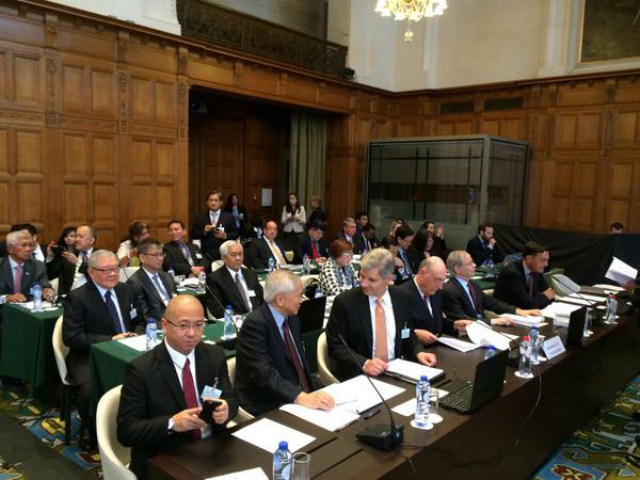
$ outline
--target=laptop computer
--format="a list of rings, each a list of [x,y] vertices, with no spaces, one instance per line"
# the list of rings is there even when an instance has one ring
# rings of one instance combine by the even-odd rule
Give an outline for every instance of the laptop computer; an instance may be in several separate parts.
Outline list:
[[[448,395],[440,400],[440,405],[464,413],[471,413],[500,394],[503,389],[509,352],[508,350],[504,350],[489,358],[484,360],[477,365],[475,374],[475,378],[473,382],[460,382],[463,384],[456,386],[454,381],[452,387],[446,384],[437,388],[451,392]]]
[[[326,301],[326,297],[320,297],[307,300],[301,303],[298,313],[301,323],[301,333],[305,334],[312,331],[322,329],[324,321],[324,316]]]

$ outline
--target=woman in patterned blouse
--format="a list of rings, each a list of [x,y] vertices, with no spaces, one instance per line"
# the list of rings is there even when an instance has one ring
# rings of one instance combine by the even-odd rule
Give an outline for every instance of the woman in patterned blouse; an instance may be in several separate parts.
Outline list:
[[[330,256],[322,266],[319,278],[319,283],[323,293],[326,296],[336,295],[344,291],[352,288],[358,285],[356,275],[353,267],[351,263],[353,256],[353,245],[344,239],[336,239],[331,245],[329,250]]]

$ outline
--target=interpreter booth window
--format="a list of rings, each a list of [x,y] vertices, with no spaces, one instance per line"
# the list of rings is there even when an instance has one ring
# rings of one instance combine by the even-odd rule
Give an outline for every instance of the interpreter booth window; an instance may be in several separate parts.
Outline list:
[[[370,142],[367,150],[366,203],[371,221],[377,228],[380,236],[386,234],[389,226],[395,218],[404,218],[417,230],[426,219],[445,225],[448,244],[457,247],[462,245],[484,220],[499,223],[520,224],[522,220],[528,148],[527,143],[503,141],[483,135],[468,137],[440,137],[425,139],[393,139]]]

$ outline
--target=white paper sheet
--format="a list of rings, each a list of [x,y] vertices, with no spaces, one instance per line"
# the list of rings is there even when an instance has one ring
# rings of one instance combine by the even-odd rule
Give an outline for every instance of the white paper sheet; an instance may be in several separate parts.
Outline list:
[[[146,352],[146,335],[138,335],[133,337],[127,337],[122,339],[116,340],[119,342],[135,350],[142,352]],[[160,340],[156,340],[156,345],[160,343]]]
[[[443,375],[444,371],[441,369],[430,367],[414,362],[401,359],[395,359],[389,363],[387,372],[398,375],[416,383],[422,375],[426,375],[430,382]]]
[[[608,279],[614,281],[620,285],[623,286],[635,281],[638,273],[637,269],[630,266],[616,257],[613,257],[611,264],[605,276]]]
[[[567,303],[558,301],[552,303],[543,309],[542,313],[544,317],[549,318],[555,319],[558,317],[562,317],[566,318],[570,317],[571,313],[581,308],[582,304],[576,305],[571,303]]]
[[[346,408],[342,408],[340,404],[329,411],[311,409],[301,405],[291,403],[280,406],[280,410],[284,411],[329,431],[334,432],[358,420],[359,416],[358,414],[350,411]]]
[[[624,288],[619,286],[612,285],[606,284],[597,284],[593,287],[601,288],[605,290],[605,292],[619,292],[624,291]]]
[[[438,340],[441,343],[461,352],[466,353],[475,349],[479,348],[479,345],[466,341],[451,337],[439,337]]]
[[[16,303],[14,305],[18,305],[31,311],[33,311],[34,306],[34,302],[32,301],[28,301],[30,302]],[[51,309],[55,309],[58,308],[51,303],[51,302],[42,300],[42,304],[43,310],[45,309],[49,310]]]
[[[284,440],[288,442],[288,447],[291,452],[295,452],[314,441],[316,438],[266,418],[264,418],[252,424],[233,433],[232,435],[244,441],[260,448],[270,453],[275,452],[280,442]]]
[[[580,299],[584,299],[588,300],[592,302],[602,302],[606,299],[605,298],[604,296],[600,296],[588,294],[573,294],[569,296],[563,298]]]
[[[398,405],[392,409],[392,411],[401,415],[407,417],[411,416],[415,414],[416,401],[415,397],[409,400]]]
[[[353,413],[361,413],[381,403],[380,398],[365,376],[361,375],[338,384],[333,384],[322,389],[330,394],[342,407]],[[384,399],[387,400],[405,391],[405,389],[375,379],[371,379]]]
[[[488,346],[492,345],[499,350],[510,350],[510,339],[502,334],[492,330],[489,326],[485,325],[480,322],[474,322],[466,327],[466,331],[467,335],[472,342],[480,346]]]
[[[214,477],[210,477],[205,480],[269,480],[269,476],[259,467],[256,468],[245,470],[224,475]]]

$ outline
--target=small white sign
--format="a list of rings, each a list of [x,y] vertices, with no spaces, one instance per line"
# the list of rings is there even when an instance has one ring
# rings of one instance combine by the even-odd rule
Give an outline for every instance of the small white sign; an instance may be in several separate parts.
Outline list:
[[[543,348],[546,358],[550,360],[564,352],[565,352],[565,348],[559,336],[557,335],[547,340],[543,344]]]
[[[264,207],[271,207],[272,205],[272,189],[270,188],[263,188],[261,191],[261,206]]]

